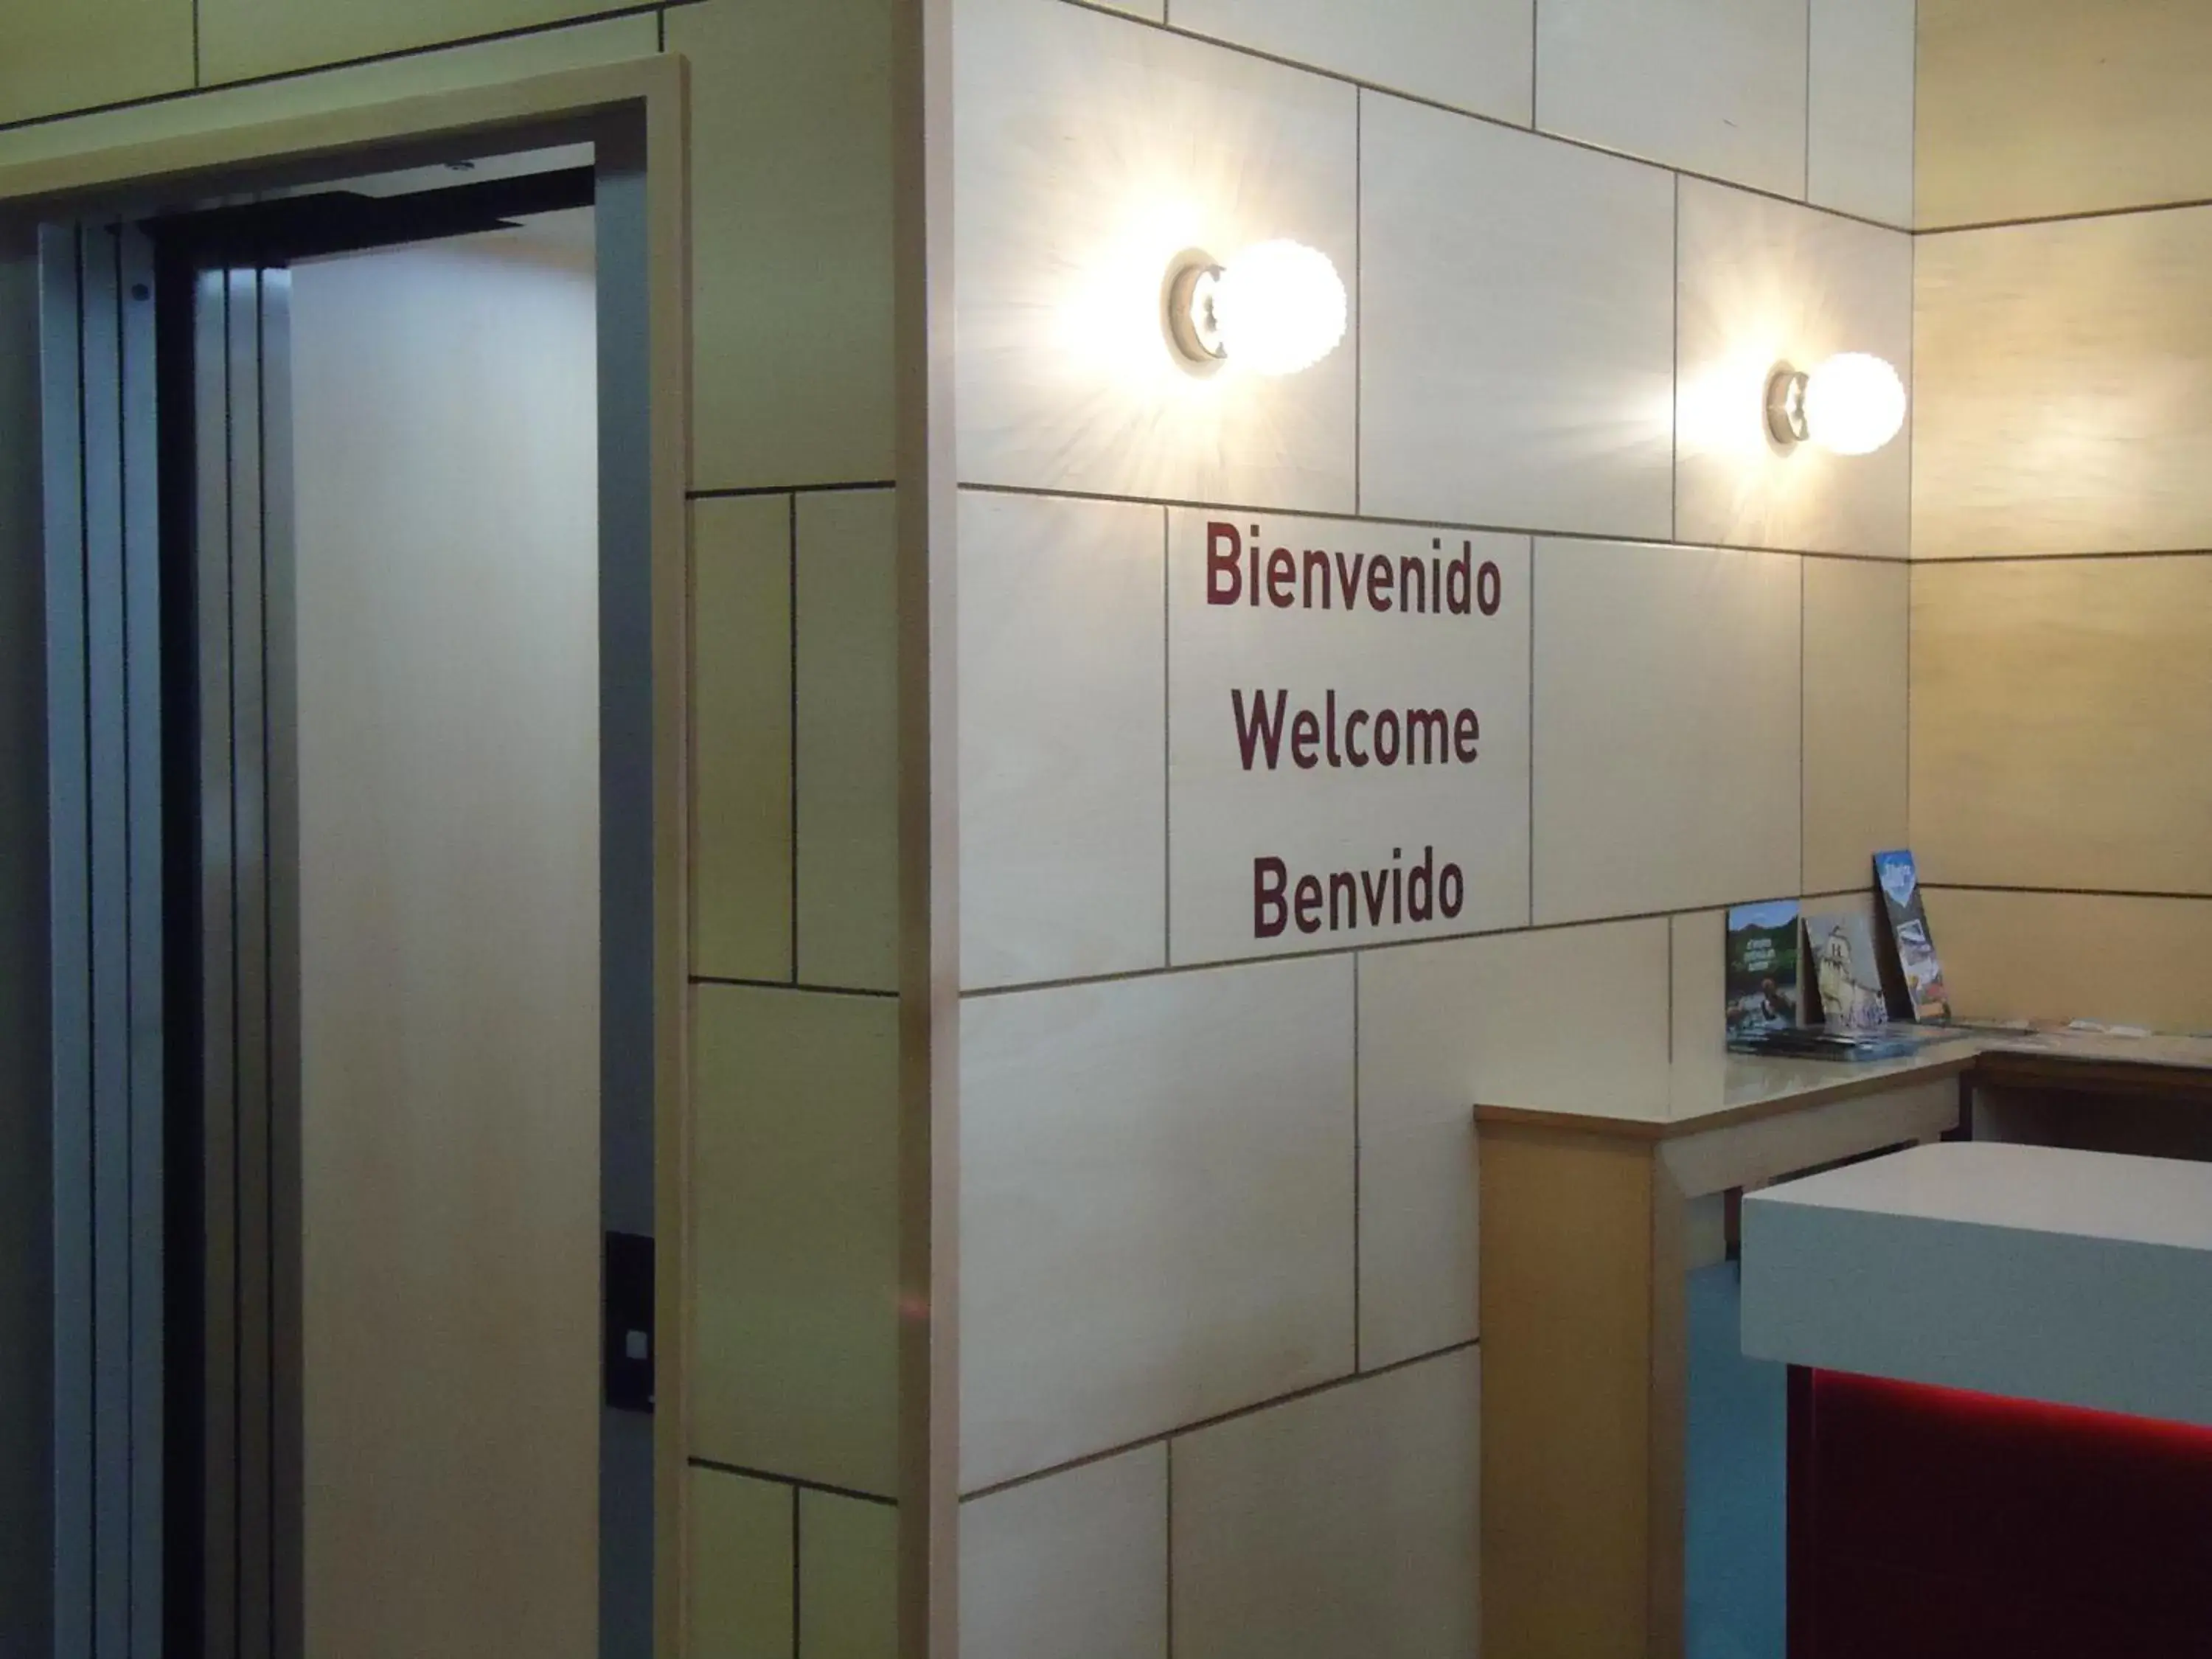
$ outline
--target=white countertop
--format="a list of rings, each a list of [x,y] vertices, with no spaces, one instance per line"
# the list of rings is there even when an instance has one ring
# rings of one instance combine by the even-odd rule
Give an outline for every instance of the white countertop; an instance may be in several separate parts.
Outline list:
[[[1954,1143],[1917,1147],[1749,1194],[1743,1204],[1742,1346],[1757,1358],[2212,1426],[2212,1164],[1995,1143]]]

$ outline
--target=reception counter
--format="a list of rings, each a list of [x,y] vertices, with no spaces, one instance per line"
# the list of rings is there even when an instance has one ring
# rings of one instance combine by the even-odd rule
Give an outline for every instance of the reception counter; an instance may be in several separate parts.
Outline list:
[[[1748,1195],[1742,1206],[1742,1343],[1752,1358],[2212,1427],[2212,1164],[2010,1145],[1965,1143],[1916,1147]]]
[[[2212,1651],[2212,1165],[2024,1146],[1958,1144],[1915,1147],[1747,1196],[1742,1213],[1742,1342],[1747,1355],[1789,1364],[1788,1650],[1791,1659],[1905,1659],[1984,1652],[2028,1659],[2142,1659]]]
[[[1669,1659],[1686,1651],[1690,1271],[1719,1257],[1722,1219],[1741,1197],[1741,1212],[1844,1176],[1804,1173],[1909,1147],[1912,1156],[2038,1154],[2042,1142],[2106,1152],[2155,1152],[2146,1182],[2195,1179],[2198,1166],[2166,1160],[2212,1158],[2212,1041],[2077,1031],[2024,1032],[1960,1029],[1901,1059],[1867,1065],[1680,1054],[1642,1112],[1591,1112],[1571,1098],[1478,1102],[1480,1331],[1483,1351],[1483,1650],[1488,1659]],[[1993,1328],[1984,1370],[1924,1376],[1895,1362],[1912,1382],[1998,1393],[2045,1367],[2051,1398],[2109,1410],[2156,1411],[2190,1423],[2177,1398],[2092,1393],[2088,1358],[2017,1353],[1997,1340],[2027,1340],[2066,1310],[2018,1299],[2059,1292],[2046,1263],[2003,1282],[2006,1243],[1998,1239],[1978,1270],[2001,1277],[1982,1315]],[[1867,1337],[1903,1346],[1958,1316],[1977,1266],[1966,1224],[1927,1218],[1929,1226],[1959,1228],[1923,1252],[1935,1279],[1901,1273],[1905,1297],[1897,1334]],[[2172,1239],[2122,1237],[2086,1245],[2109,1253],[2115,1279],[2156,1257],[2169,1295],[2179,1295]],[[2079,1318],[2126,1321],[2111,1287],[2075,1299]],[[2154,1374],[2132,1359],[2098,1373],[2145,1390]],[[2212,1288],[2197,1288],[2179,1305],[2212,1310]],[[2185,1340],[2175,1338],[2171,1368],[2186,1370]],[[2212,1354],[2198,1346],[2198,1379],[2212,1376]],[[2212,1312],[2192,1322],[2212,1333]],[[2212,1219],[2212,1194],[2196,1207]]]

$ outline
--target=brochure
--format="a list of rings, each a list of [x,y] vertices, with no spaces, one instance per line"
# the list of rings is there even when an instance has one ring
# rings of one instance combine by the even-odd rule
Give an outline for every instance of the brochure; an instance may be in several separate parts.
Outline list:
[[[1726,1028],[1729,1036],[1794,1027],[1797,1023],[1799,974],[1798,965],[1799,905],[1796,900],[1779,900],[1735,907],[1727,912],[1725,975]]]
[[[1940,963],[1929,933],[1914,858],[1909,848],[1875,853],[1873,863],[1891,948],[1891,967],[1900,981],[1904,999],[1915,1019],[1940,1022],[1949,1018],[1950,1006]]]
[[[1881,962],[1875,944],[1871,910],[1809,915],[1805,923],[1810,963],[1824,1022],[1831,1030],[1861,1030],[1879,1028],[1889,1021],[1888,1002],[1882,988]]]

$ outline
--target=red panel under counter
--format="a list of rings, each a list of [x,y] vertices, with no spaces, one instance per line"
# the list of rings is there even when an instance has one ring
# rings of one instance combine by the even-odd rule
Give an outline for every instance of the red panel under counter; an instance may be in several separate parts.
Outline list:
[[[1790,1650],[1791,1659],[2163,1659],[2212,1655],[2212,1430],[1796,1366],[1790,1373]]]

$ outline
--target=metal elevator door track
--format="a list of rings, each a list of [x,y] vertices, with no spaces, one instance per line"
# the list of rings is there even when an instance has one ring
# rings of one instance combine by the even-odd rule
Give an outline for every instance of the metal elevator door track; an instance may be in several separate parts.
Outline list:
[[[300,838],[292,377],[294,262],[475,235],[562,208],[597,207],[598,667],[599,1212],[583,1280],[599,1272],[612,1301],[586,1357],[597,1413],[598,1653],[641,1659],[652,1647],[652,1358],[653,836],[643,173],[634,138],[599,136],[597,163],[396,195],[337,189],[157,217],[47,222],[22,246],[0,234],[0,327],[36,339],[36,385],[0,374],[0,411],[41,435],[30,489],[0,465],[0,532],[33,526],[45,550],[35,617],[0,592],[0,635],[27,621],[43,646],[41,996],[48,1102],[45,1322],[52,1354],[44,1649],[64,1659],[299,1659],[305,1653]]]

